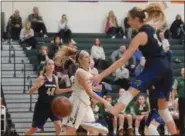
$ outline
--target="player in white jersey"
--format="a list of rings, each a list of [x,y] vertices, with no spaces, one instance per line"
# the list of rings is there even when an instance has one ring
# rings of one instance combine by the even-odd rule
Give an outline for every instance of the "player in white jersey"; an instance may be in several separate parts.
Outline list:
[[[76,72],[75,75],[74,81],[73,90],[71,97],[69,98],[72,103],[72,111],[70,115],[68,117],[64,118],[62,123],[67,126],[66,130],[60,134],[63,135],[75,135],[78,128],[81,126],[87,130],[91,135],[94,135],[98,133],[96,132],[103,134],[107,134],[109,130],[105,127],[97,123],[92,123],[95,122],[95,118],[91,107],[89,106],[91,105],[90,98],[91,97],[101,103],[107,105],[107,101],[97,95],[92,89],[92,77],[90,69],[90,58],[89,53],[83,50],[81,51],[77,51],[69,47],[63,46],[56,55],[56,61],[55,59],[56,64],[60,65],[62,60],[66,60],[67,58],[68,57],[76,55],[76,61],[79,67]]]

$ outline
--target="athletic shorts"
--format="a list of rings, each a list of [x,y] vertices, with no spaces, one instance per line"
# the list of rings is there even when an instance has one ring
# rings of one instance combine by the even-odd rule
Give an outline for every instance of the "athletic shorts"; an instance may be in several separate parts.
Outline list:
[[[141,74],[139,75],[131,81],[131,87],[132,87],[142,92],[144,92],[150,87],[153,85],[155,86],[155,90],[159,93],[156,94],[158,94],[157,98],[166,98],[168,101],[169,94],[171,90],[173,82],[173,74],[171,66],[168,61],[168,60],[164,58],[159,58],[161,59],[156,59],[151,62],[150,62],[149,66],[146,62],[145,67]]]
[[[71,114],[67,117],[63,118],[62,124],[65,125],[78,129],[80,125],[84,122],[95,122],[95,119],[94,114],[91,107],[81,100],[76,97],[74,98],[70,97],[70,99],[69,99],[72,103],[72,110]]]
[[[42,129],[44,125],[48,119],[49,117],[53,122],[59,120],[60,120],[60,118],[52,114],[51,107],[50,103],[48,103],[36,102],[33,116],[32,127],[37,128],[38,128]]]

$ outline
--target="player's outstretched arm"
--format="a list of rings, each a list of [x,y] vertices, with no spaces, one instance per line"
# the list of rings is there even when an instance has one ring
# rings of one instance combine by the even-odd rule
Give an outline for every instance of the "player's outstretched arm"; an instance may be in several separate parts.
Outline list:
[[[115,70],[121,67],[126,65],[124,64],[128,63],[127,62],[133,55],[140,45],[142,45],[146,44],[147,40],[147,34],[143,32],[141,32],[137,34],[133,39],[130,44],[128,48],[121,58],[115,62],[108,68],[99,75],[94,77],[96,78],[92,79],[95,81],[93,82],[99,83],[101,80],[115,71],[117,71]]]
[[[61,94],[65,93],[72,92],[72,88],[68,88],[62,89],[59,88],[58,79],[55,75],[56,83],[56,89],[55,93],[57,94]]]
[[[30,95],[37,91],[44,83],[45,81],[45,79],[42,75],[38,77],[35,82],[29,90],[29,93]]]

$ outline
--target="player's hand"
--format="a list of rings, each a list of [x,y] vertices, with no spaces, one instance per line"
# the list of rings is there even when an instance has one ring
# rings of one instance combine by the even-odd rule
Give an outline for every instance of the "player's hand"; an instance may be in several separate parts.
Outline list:
[[[93,78],[93,84],[99,84],[101,82],[102,78],[100,75],[95,75]]]

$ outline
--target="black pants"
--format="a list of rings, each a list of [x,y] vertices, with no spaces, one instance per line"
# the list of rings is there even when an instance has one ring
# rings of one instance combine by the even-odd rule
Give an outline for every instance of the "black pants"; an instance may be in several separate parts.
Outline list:
[[[120,27],[115,28],[117,27],[112,27],[108,29],[110,30],[107,31],[107,35],[110,37],[114,36],[122,38],[120,37],[123,37],[124,33],[122,28]]]
[[[43,35],[46,34],[47,34],[47,32],[46,27],[44,23],[34,22],[33,23],[32,21],[31,26],[33,29],[35,33],[41,33],[41,30]]]
[[[72,33],[70,29],[64,30],[65,29],[61,29],[58,34],[63,41],[63,43],[69,43],[69,41],[70,41],[72,37]]]
[[[10,24],[7,26],[8,37],[13,39],[14,40],[18,40],[20,35],[21,27],[18,28],[13,26]]]
[[[32,48],[36,48],[36,39],[33,37],[30,38],[25,40],[21,43],[24,44],[24,43],[27,44],[28,46],[32,46]]]
[[[185,122],[185,107],[184,106],[185,102],[185,98],[179,98],[178,102],[179,108],[179,121],[180,131],[180,135],[181,135],[185,134],[185,126],[184,128]]]

